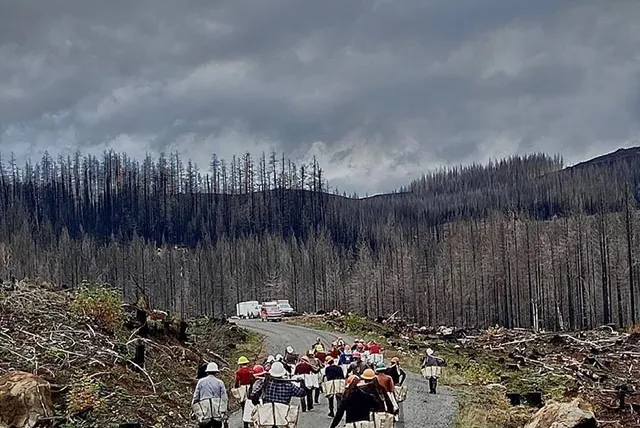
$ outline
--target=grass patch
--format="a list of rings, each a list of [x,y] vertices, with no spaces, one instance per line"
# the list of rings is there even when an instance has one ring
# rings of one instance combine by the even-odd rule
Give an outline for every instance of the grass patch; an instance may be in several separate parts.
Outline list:
[[[322,317],[316,316],[298,316],[294,317],[290,317],[283,319],[286,324],[301,326],[321,331],[326,331],[334,333],[341,333],[342,331],[333,327],[327,323],[323,321]]]
[[[247,336],[244,342],[237,344],[236,350],[233,353],[230,361],[231,369],[234,369],[234,366],[240,356],[245,356],[250,360],[252,364],[260,364],[264,359],[266,351],[264,339],[264,336],[251,331],[247,331]]]
[[[458,415],[454,425],[455,428],[520,428],[528,422],[531,416],[532,410],[523,406],[512,407],[505,398],[503,390],[499,388],[491,389],[486,387],[473,386],[469,387],[463,387],[457,390],[458,411]]]

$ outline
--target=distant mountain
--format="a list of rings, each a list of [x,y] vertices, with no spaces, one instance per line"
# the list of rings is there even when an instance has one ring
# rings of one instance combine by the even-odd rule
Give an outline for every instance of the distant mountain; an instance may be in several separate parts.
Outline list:
[[[637,164],[640,160],[640,147],[634,147],[630,148],[621,148],[615,151],[571,166],[569,169],[580,169],[588,167],[610,166],[622,163]]]

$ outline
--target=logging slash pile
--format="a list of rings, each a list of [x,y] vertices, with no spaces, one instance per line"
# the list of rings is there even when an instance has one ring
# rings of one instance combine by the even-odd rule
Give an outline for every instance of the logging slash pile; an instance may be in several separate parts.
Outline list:
[[[462,387],[475,386],[503,392],[505,400],[516,408],[531,406],[531,410],[522,414],[525,419],[548,400],[568,401],[579,398],[593,405],[601,427],[623,427],[640,426],[640,332],[619,331],[608,325],[596,330],[575,332],[534,332],[530,330],[495,327],[484,330],[468,330],[451,327],[432,328],[413,324],[395,316],[370,320],[354,315],[334,311],[320,316],[308,316],[301,322],[308,325],[322,323],[337,331],[350,331],[360,334],[364,331],[381,338],[405,355],[405,364],[416,364],[427,346],[433,348],[449,361],[448,383]]]
[[[179,340],[179,325],[167,320],[158,328],[148,328],[150,323],[139,323],[140,313],[149,313],[143,308],[122,306],[117,292],[103,287],[86,287],[77,292],[60,290],[47,283],[21,282],[17,284],[0,284],[0,377],[22,372],[31,373],[50,383],[54,409],[47,426],[85,427],[94,426],[106,427],[129,423],[138,423],[150,427],[188,426],[191,399],[198,366],[205,361],[216,361],[224,368],[238,345],[247,339],[247,334],[236,326],[202,317],[187,324],[188,341]]]
[[[510,387],[509,392],[513,395],[541,391],[544,396],[568,400],[578,397],[593,404],[601,426],[619,427],[640,426],[640,334],[617,331],[608,326],[597,330],[568,333],[536,333],[525,330],[508,330],[498,327],[489,329],[476,336],[465,336],[461,349],[472,357],[482,358],[482,354],[492,356],[496,359],[496,368],[500,369],[500,380]]]

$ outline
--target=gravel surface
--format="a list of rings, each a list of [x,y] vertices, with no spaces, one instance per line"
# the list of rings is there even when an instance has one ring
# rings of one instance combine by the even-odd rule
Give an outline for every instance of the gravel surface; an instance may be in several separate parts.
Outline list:
[[[455,414],[457,409],[454,391],[446,387],[439,387],[437,396],[428,394],[428,383],[420,376],[409,373],[407,381],[409,392],[407,399],[403,404],[404,418],[404,423],[397,423],[396,428],[452,428]],[[296,351],[301,353],[309,349],[318,336],[326,343],[331,343],[337,339],[338,335],[329,332],[312,330],[304,327],[295,326],[279,322],[262,322],[258,320],[234,320],[239,326],[249,329],[266,336],[268,352],[274,355],[278,353],[284,354],[286,346],[293,346]],[[315,406],[313,411],[301,414],[299,428],[317,428],[330,426],[331,420],[328,416],[328,406],[326,398],[321,396],[319,406]],[[230,419],[229,428],[242,427],[241,415],[235,413]],[[345,341],[352,343],[354,338],[342,335]]]

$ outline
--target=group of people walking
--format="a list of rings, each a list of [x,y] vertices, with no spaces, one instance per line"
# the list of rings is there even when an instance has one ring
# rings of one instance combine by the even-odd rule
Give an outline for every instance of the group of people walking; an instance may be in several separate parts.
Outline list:
[[[355,341],[353,345],[346,344],[341,337],[327,348],[319,338],[302,357],[290,346],[286,348],[284,354],[270,355],[262,364],[252,365],[246,357],[239,357],[232,393],[243,405],[243,420],[244,428],[255,426],[257,407],[273,403],[274,423],[276,418],[276,405],[290,407],[292,400],[299,398],[301,412],[311,412],[319,402],[321,392],[327,397],[329,408],[328,416],[332,419],[331,428],[337,427],[344,418],[347,425],[370,420],[373,416],[393,421],[398,419],[403,399],[398,396],[407,376],[398,358],[392,358],[389,367],[384,363],[379,345],[372,342]],[[193,396],[193,408],[205,408],[211,418],[200,422],[200,428],[217,428],[223,426],[223,419],[219,415],[227,406],[222,402],[228,402],[228,396],[223,382],[217,376],[220,370],[214,362],[206,366],[206,375],[199,380]],[[433,355],[433,351],[429,349],[423,363],[423,367],[430,365],[444,365],[444,360]],[[430,380],[430,391],[434,394],[437,383]]]

